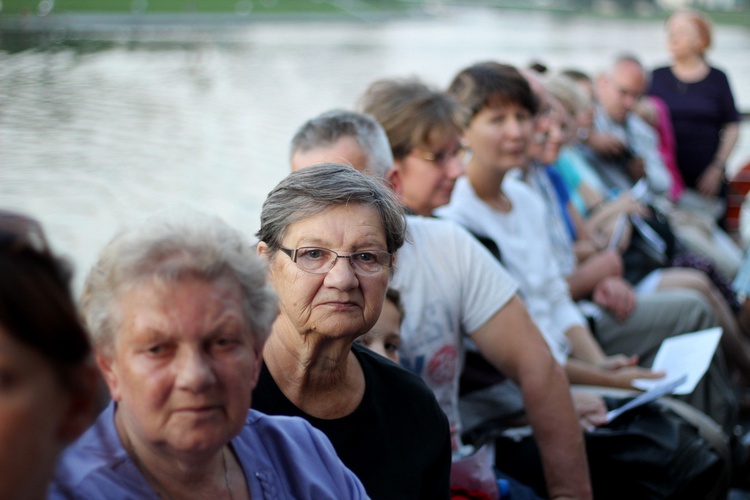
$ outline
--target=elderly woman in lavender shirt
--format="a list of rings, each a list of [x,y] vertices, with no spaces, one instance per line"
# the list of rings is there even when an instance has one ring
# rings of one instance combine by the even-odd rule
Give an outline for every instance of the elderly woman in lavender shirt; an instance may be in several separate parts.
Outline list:
[[[116,237],[105,249],[88,277],[81,304],[94,341],[96,358],[113,400],[96,422],[63,456],[51,491],[51,498],[140,498],[221,499],[302,498],[315,499],[368,498],[359,480],[341,463],[327,437],[300,418],[270,417],[249,408],[261,365],[261,352],[278,310],[276,296],[266,282],[266,270],[257,257],[253,246],[220,220],[196,214],[174,220],[159,219]]]

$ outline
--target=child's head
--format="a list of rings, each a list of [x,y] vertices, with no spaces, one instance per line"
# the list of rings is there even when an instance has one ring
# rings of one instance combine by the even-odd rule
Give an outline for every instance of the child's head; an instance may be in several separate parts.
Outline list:
[[[380,316],[377,322],[368,333],[360,337],[357,341],[366,347],[398,364],[399,360],[398,350],[401,342],[400,333],[400,326],[403,319],[404,312],[400,299],[400,294],[395,289],[389,288],[386,293],[386,299],[383,304],[383,308]]]

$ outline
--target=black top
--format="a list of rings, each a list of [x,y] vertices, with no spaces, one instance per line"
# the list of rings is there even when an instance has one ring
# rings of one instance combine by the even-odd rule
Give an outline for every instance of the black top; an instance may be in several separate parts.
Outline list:
[[[726,124],[738,122],[741,118],[735,104],[726,74],[719,69],[711,68],[707,76],[700,81],[687,83],[678,79],[668,66],[653,70],[649,93],[663,99],[669,111],[674,132],[677,165],[687,186],[695,188],[701,175],[714,158],[719,147],[722,129]]]
[[[252,400],[252,407],[267,414],[297,416],[305,419],[328,436],[344,464],[358,476],[370,496],[375,500],[416,499],[447,499],[449,495],[449,479],[451,460],[451,447],[448,421],[431,391],[419,377],[361,346],[355,344],[352,349],[363,369],[366,387],[362,402],[352,413],[342,418],[329,420],[316,418],[301,411],[283,395],[264,363]]]

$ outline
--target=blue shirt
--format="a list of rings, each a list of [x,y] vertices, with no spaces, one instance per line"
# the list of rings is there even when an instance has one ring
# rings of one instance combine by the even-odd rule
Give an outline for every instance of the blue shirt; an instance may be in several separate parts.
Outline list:
[[[357,477],[342,464],[326,436],[301,418],[293,417],[269,416],[254,410],[249,410],[243,431],[230,442],[242,467],[253,499],[363,499],[369,498]],[[52,499],[159,499],[124,448],[117,433],[114,421],[114,402],[102,412],[92,427],[63,452],[48,497]]]

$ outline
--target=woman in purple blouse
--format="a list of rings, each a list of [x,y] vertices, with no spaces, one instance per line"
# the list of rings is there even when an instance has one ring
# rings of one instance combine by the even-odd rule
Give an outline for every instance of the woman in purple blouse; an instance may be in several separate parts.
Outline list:
[[[47,500],[146,500],[169,499],[257,500],[268,499],[328,500],[369,498],[357,477],[343,465],[327,437],[301,418],[269,416],[250,408],[261,365],[261,353],[279,309],[277,298],[266,279],[266,267],[255,255],[255,245],[217,217],[184,211],[161,215],[121,233],[104,248],[86,280],[81,305],[91,335],[96,360],[113,399],[89,430],[63,452]]]
[[[671,114],[675,137],[678,166],[687,187],[696,190],[705,196],[714,197],[723,195],[726,163],[738,139],[740,116],[736,108],[726,74],[708,64],[705,54],[711,43],[711,27],[707,18],[695,10],[678,10],[667,20],[668,48],[672,56],[672,66],[654,69],[651,85],[648,93],[664,100]]]

